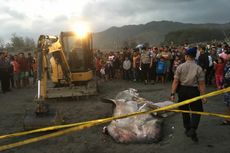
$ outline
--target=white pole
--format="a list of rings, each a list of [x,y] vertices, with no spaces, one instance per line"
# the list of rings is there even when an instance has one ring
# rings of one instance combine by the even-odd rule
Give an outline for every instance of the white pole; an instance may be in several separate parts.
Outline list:
[[[41,84],[40,80],[38,80],[38,99],[40,99],[40,88]]]

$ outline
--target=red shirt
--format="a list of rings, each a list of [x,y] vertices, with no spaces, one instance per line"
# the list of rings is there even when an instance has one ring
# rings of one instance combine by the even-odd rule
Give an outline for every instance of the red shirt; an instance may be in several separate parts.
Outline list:
[[[27,61],[25,57],[19,57],[18,60],[19,67],[21,72],[26,72],[28,68],[27,69],[28,66]]]
[[[224,63],[222,63],[218,64],[220,63],[216,64],[215,69],[215,75],[223,75],[224,71]]]
[[[16,60],[15,60],[10,63],[13,65],[14,73],[19,73],[20,71],[20,66]]]
[[[101,61],[101,59],[96,59],[96,70],[100,70],[102,66]]]

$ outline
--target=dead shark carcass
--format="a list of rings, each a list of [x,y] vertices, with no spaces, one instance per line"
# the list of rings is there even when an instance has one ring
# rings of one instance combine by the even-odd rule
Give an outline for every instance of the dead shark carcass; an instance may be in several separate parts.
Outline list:
[[[160,114],[154,113],[156,114],[146,114],[122,119],[114,120],[106,127],[104,127],[103,132],[105,132],[112,136],[113,138],[116,142],[125,143],[135,143],[139,142],[146,143],[157,142],[161,139],[162,135],[162,126],[163,120],[162,116],[165,117],[165,113],[158,113]],[[139,96],[139,93],[134,89],[129,89],[118,93],[115,98],[116,99],[103,99],[104,102],[111,102],[115,104],[114,114],[112,115],[117,116],[119,116],[136,112],[149,111],[147,110],[155,109],[161,107],[167,106],[173,104],[173,102],[167,101],[158,103],[154,103],[143,98]]]

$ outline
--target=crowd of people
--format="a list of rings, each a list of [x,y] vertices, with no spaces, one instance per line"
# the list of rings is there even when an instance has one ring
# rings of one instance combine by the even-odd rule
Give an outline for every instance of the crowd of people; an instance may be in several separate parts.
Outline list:
[[[24,88],[33,86],[36,81],[36,61],[31,54],[32,53],[28,53],[27,56],[22,52],[18,54],[12,55],[8,54],[8,52],[4,51],[6,52],[0,52],[0,74],[1,88],[3,93],[5,93],[11,91],[12,88]]]
[[[133,49],[126,49],[122,52],[114,52],[104,53],[97,51],[95,56],[96,58],[96,75],[106,80],[115,79],[124,79],[124,80],[144,82],[146,84],[153,84],[159,82],[164,83],[172,80],[176,69],[179,65],[185,61],[184,56],[185,51],[190,47],[187,43],[178,47],[163,46],[157,47],[149,47],[141,46],[137,48]],[[206,85],[215,85],[219,89],[223,88],[223,82],[224,66],[227,60],[227,55],[226,53],[229,49],[229,45],[226,43],[220,43],[216,44],[214,43],[210,45],[208,44],[203,44],[196,46],[198,51],[195,60],[197,64],[201,66],[202,69],[205,73],[205,81]]]
[[[142,82],[145,84],[165,83],[173,80],[174,73],[179,65],[185,62],[184,55],[185,57],[185,51],[190,47],[187,43],[176,47],[169,46],[151,47],[147,47],[143,45],[138,45],[135,49],[126,48],[122,51],[114,52],[100,52],[99,50],[95,52],[95,63],[96,75],[104,80],[121,79],[137,82]],[[36,59],[32,57],[31,53],[28,53],[26,57],[23,52],[15,55],[11,55],[6,52],[0,52],[0,74],[1,86],[3,93],[10,91],[10,88],[20,88],[32,86],[36,81]],[[195,60],[198,65],[200,65],[205,73],[205,81],[206,85],[215,85],[217,89],[223,89],[223,84],[224,68],[227,61],[227,52],[230,46],[226,43],[214,43],[212,44],[202,44],[197,46],[198,51]]]

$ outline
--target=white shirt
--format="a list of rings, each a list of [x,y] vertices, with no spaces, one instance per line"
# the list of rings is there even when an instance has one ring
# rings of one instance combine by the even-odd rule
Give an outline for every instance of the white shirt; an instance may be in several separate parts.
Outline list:
[[[123,63],[123,69],[125,70],[129,70],[131,67],[131,61],[129,60],[125,60]]]

